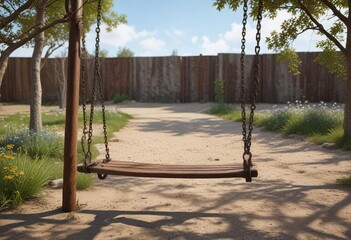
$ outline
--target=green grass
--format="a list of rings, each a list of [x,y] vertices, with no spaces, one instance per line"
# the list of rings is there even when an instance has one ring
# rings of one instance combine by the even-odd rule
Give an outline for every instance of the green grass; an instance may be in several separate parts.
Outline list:
[[[43,161],[33,160],[24,155],[15,155],[15,159],[8,160],[4,159],[0,159],[0,210],[11,208],[15,208],[19,206],[23,201],[29,199],[34,196],[40,193],[46,185],[50,178],[51,170]]]
[[[337,183],[343,185],[347,186],[351,186],[351,175],[349,176],[344,178],[338,179],[336,181]]]
[[[210,108],[211,109],[207,112],[210,114],[218,116],[223,116],[228,114],[232,114],[235,109],[229,105],[224,103],[219,103]]]
[[[37,133],[29,132],[27,126],[29,120],[29,116],[20,115],[16,115],[0,117],[0,131],[2,138],[0,138],[0,210],[11,208],[15,208],[25,200],[30,198],[36,195],[45,187],[49,180],[59,179],[63,177],[63,137],[55,133],[55,130],[62,131],[64,128],[64,113],[58,114],[47,113],[43,115],[43,123],[45,130]],[[117,112],[110,111],[106,111],[106,118],[108,137],[109,138],[126,124],[130,118],[129,115]],[[77,176],[77,189],[81,190],[89,187],[96,179],[95,175],[78,173]],[[93,123],[101,126],[102,122],[101,111],[96,111]],[[79,141],[77,150],[78,154],[78,161],[84,161],[84,156]],[[103,143],[104,139],[103,136],[93,136],[93,144]],[[92,146],[92,154],[93,160],[98,155],[98,151],[96,147]],[[82,127],[82,116],[79,116],[79,123]]]
[[[343,130],[343,111],[334,104],[331,108],[326,107],[325,104],[314,105],[304,104],[293,105],[289,104],[289,106],[283,108],[275,109],[263,112],[255,112],[254,125],[257,127],[261,127],[267,130],[279,132],[285,135],[297,134],[306,136],[311,141],[317,144],[330,143],[334,143],[338,148],[342,148],[347,150],[351,150],[351,140],[344,139]],[[209,113],[233,121],[242,121],[240,110],[231,109],[227,104],[218,104],[210,109]]]
[[[130,100],[130,97],[126,94],[121,93],[123,94],[117,94],[114,96],[112,101],[116,104],[121,103],[125,101]]]

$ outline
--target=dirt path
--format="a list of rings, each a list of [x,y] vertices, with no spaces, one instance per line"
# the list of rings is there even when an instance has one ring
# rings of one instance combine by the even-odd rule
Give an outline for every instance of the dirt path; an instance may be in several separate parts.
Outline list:
[[[92,188],[87,191],[78,192],[78,201],[81,209],[75,213],[61,213],[61,190],[46,190],[40,199],[26,204],[17,211],[0,213],[0,239],[164,239],[299,239],[351,239],[351,189],[335,185],[335,179],[350,174],[351,166],[350,152],[335,150],[326,150],[297,138],[285,139],[273,133],[255,130],[253,147],[254,161],[258,164],[259,176],[253,183],[245,183],[243,179],[194,180],[188,179],[158,179],[119,177],[110,176],[104,181],[97,181]],[[111,157],[121,160],[179,164],[217,164],[235,161],[241,162],[242,149],[241,134],[241,124],[229,122],[201,113],[210,106],[206,104],[174,104],[170,105],[134,103],[120,106],[120,110],[135,116],[128,125],[115,135],[114,141],[110,143]]]

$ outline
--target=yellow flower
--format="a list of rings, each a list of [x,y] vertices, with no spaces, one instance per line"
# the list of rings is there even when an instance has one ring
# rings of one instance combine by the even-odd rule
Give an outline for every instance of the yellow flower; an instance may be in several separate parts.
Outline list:
[[[15,166],[13,167],[12,167],[10,171],[14,173],[17,171],[17,167]]]
[[[6,177],[5,175],[3,179],[6,180],[12,180],[13,178],[13,176],[11,175],[6,175]]]
[[[18,172],[19,177],[20,176],[24,176],[24,170],[23,172],[22,170]]]
[[[14,159],[14,157],[9,155],[4,155],[4,158],[7,159]]]
[[[7,144],[6,147],[6,149],[10,150],[13,149],[14,145],[15,144]]]

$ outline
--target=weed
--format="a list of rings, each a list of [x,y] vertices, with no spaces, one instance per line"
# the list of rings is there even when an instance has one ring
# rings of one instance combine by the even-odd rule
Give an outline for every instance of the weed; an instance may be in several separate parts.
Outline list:
[[[120,103],[124,102],[125,101],[130,100],[130,98],[127,94],[121,93],[121,94],[120,93],[116,94],[113,98],[113,103],[117,104]]]

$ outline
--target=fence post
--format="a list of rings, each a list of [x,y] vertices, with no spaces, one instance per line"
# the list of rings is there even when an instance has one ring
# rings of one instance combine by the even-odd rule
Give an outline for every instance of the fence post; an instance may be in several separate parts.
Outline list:
[[[67,104],[66,111],[65,132],[64,161],[63,191],[62,204],[62,210],[65,212],[70,212],[76,210],[76,179],[77,157],[77,145],[78,123],[79,88],[80,70],[80,37],[81,32],[80,31],[82,11],[82,0],[77,0],[75,1],[71,1],[71,9],[72,15],[70,23],[69,41],[68,64],[67,93]]]

